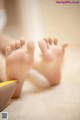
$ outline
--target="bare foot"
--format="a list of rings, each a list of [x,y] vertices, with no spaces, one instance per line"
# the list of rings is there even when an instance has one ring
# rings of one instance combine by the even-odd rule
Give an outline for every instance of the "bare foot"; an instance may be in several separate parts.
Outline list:
[[[25,42],[23,38],[21,40],[11,44],[10,46],[6,48],[6,72],[8,80],[18,80],[18,83],[17,88],[13,96],[14,98],[19,97],[22,89],[23,84],[27,74],[32,67],[34,62],[34,42],[32,41],[27,41],[26,50],[23,49],[23,47],[25,44]]]
[[[61,46],[57,45],[58,44],[58,40],[56,38],[52,39],[50,38],[46,39],[46,37],[44,40],[40,40],[39,42],[39,46],[41,50],[42,54],[42,56],[40,60],[36,63],[35,64],[34,68],[37,70],[47,78],[51,85],[56,85],[60,83],[61,77],[61,71],[63,59],[64,55],[65,49],[67,45],[66,43]]]

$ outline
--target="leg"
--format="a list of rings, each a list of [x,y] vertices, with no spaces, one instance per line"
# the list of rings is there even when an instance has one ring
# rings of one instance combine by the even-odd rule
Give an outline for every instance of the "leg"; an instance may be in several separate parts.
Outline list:
[[[0,53],[0,81],[5,81],[6,80],[5,67],[5,59],[2,53]]]
[[[25,49],[24,51],[22,47],[24,46],[25,42],[22,38],[21,40],[14,43],[10,46],[6,48],[6,58],[7,56],[6,61],[6,72],[8,80],[18,80],[18,83],[17,88],[13,96],[14,98],[15,96],[15,98],[20,96],[23,84],[25,79],[27,75],[27,74],[32,67],[34,62],[34,42],[32,41],[28,41],[26,46],[27,50],[25,52]]]
[[[66,44],[65,44],[61,46],[57,45],[58,44],[58,40],[55,38],[56,39],[47,38],[49,39],[40,40],[39,42],[39,46],[41,50],[42,54],[42,56],[39,61],[36,61],[34,67],[37,71],[47,78],[51,85],[56,85],[60,83],[61,77],[61,71],[63,59],[66,46],[68,45]]]

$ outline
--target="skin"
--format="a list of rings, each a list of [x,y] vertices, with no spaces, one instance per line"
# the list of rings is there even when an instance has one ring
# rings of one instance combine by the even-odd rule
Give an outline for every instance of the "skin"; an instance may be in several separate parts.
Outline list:
[[[13,40],[16,40],[11,37],[5,34],[1,33],[0,34],[0,49],[2,54],[6,55],[6,50],[5,50],[7,46],[8,46],[13,42],[15,41]]]
[[[34,48],[35,50],[34,46],[34,42],[32,41],[28,41],[26,45],[26,47],[24,50],[23,47],[25,44],[25,42],[23,38],[21,40],[11,44],[11,45],[6,48],[6,70],[7,78],[10,80],[18,80],[18,83],[17,88],[13,96],[13,98],[16,98],[20,96],[23,84],[26,77],[29,71],[32,67],[34,62]]]
[[[20,96],[23,84],[26,77],[28,73],[32,67],[41,74],[47,78],[51,85],[51,86],[59,84],[61,79],[62,66],[65,50],[65,49],[67,45],[68,44],[64,44],[61,46],[58,45],[58,41],[55,37],[54,39],[48,38],[43,39],[45,40],[40,40],[39,43],[38,43],[41,50],[42,55],[40,56],[39,61],[35,60],[34,62],[34,42],[32,41],[28,41],[27,44],[27,50],[23,49],[23,47],[25,44],[24,39],[21,39],[20,41],[12,43],[12,41],[14,41],[15,40],[10,37],[1,33],[0,34],[0,67],[0,79],[3,80],[8,80],[6,79],[14,80],[12,79],[18,80],[18,83],[17,88],[13,96],[13,98],[16,98]],[[4,0],[0,0],[0,9],[3,9],[4,7]],[[2,54],[2,53],[6,54],[6,76],[5,73],[5,60]],[[8,46],[7,49],[6,46],[7,46]],[[6,47],[6,51],[5,50],[5,49]],[[34,68],[33,66],[34,63]],[[6,77],[7,74],[7,79]]]
[[[21,41],[13,42],[6,48],[6,70],[7,80],[14,80],[12,79],[18,80],[18,83],[17,88],[13,96],[13,98],[16,98],[20,96],[21,94],[22,87],[25,79],[27,76],[27,75],[31,68],[32,68],[38,72],[46,78],[49,82],[51,86],[53,86],[59,84],[61,79],[62,66],[65,50],[65,49],[67,46],[67,44],[66,43],[61,46],[58,45],[58,41],[57,38],[51,39],[53,38],[44,38],[44,39],[39,41],[38,44],[40,48],[41,52],[41,57],[40,55],[38,62],[36,58],[34,61],[34,48],[35,50],[34,42],[32,41],[28,41],[26,45],[23,37],[19,40]],[[8,44],[5,42],[6,43],[4,47],[2,47],[4,52],[4,49],[11,41],[8,41]],[[4,70],[5,72],[5,67]],[[1,58],[1,54],[0,56]],[[24,47],[25,46],[27,47]]]
[[[2,53],[0,51],[0,81],[2,81],[6,80],[5,67],[5,59]]]
[[[39,61],[36,61],[34,67],[37,71],[47,78],[51,85],[51,86],[59,84],[61,79],[62,66],[65,50],[65,49],[67,46],[67,44],[66,43],[61,46],[58,45],[58,41],[57,38],[51,39],[53,38],[44,38],[44,39],[39,41],[39,43],[38,43],[41,50],[42,55]]]

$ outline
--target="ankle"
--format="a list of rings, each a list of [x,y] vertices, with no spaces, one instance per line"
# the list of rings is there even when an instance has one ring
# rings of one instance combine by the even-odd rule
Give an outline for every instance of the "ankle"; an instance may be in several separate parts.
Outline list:
[[[17,87],[12,97],[13,99],[18,98],[20,97],[23,85],[24,81],[25,80],[19,81],[21,80],[18,80],[17,85]]]

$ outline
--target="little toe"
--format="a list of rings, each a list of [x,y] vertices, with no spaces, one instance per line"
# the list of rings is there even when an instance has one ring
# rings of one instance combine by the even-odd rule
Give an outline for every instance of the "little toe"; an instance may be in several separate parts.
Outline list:
[[[54,44],[57,45],[58,41],[58,40],[55,36],[54,40]]]
[[[66,43],[65,42],[62,46],[63,53],[64,51],[65,53],[65,48],[69,45]]]
[[[11,47],[9,46],[10,47],[6,47],[6,56],[9,56],[11,52]]]
[[[26,48],[27,46],[27,52],[33,55],[34,54],[35,46],[34,41],[32,40],[28,40],[27,43]]]
[[[23,46],[25,44],[25,40],[23,36],[20,40],[20,45]]]
[[[20,41],[16,41],[15,44],[15,49],[19,49],[20,47]]]

